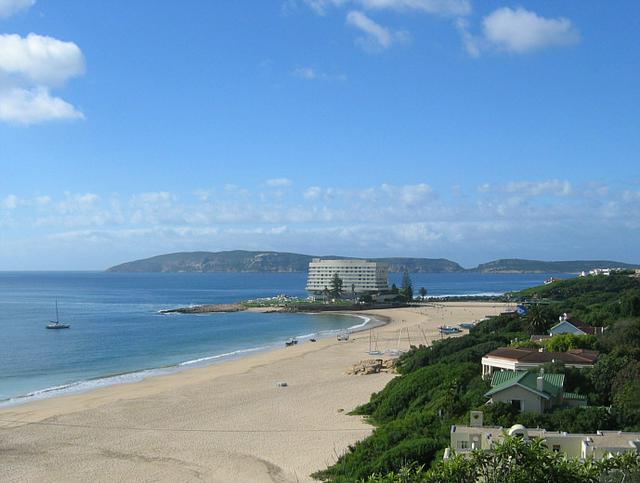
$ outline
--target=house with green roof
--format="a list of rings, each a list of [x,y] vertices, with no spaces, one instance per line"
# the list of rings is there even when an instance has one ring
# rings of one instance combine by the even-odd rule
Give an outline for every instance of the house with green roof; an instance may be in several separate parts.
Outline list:
[[[501,402],[510,404],[522,412],[531,412],[542,413],[556,406],[567,406],[571,407],[586,405],[586,396],[563,391],[565,374],[545,374],[542,369],[539,373],[524,371],[499,371],[492,374],[491,389],[484,396],[490,398],[489,403]]]

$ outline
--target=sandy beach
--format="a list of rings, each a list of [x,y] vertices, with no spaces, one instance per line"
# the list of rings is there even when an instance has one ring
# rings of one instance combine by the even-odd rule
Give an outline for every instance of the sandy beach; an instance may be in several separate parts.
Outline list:
[[[353,334],[347,343],[328,338],[220,364],[147,379],[141,382],[106,387],[85,393],[43,400],[0,410],[0,481],[160,481],[283,482],[311,481],[310,474],[331,464],[349,445],[367,436],[372,428],[359,417],[347,415],[354,407],[367,401],[371,393],[378,391],[394,376],[386,373],[354,376],[344,373],[355,363],[369,358],[369,331]],[[389,317],[390,323],[374,330],[379,349],[408,349],[409,343],[417,345],[440,337],[437,328],[441,325],[473,321],[503,311],[503,303],[452,302],[418,307],[378,310],[370,315]],[[277,386],[284,381],[288,387]]]

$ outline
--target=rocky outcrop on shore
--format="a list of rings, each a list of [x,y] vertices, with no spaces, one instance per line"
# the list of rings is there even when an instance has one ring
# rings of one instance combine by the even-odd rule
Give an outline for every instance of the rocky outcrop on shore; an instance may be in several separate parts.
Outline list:
[[[170,314],[174,313],[189,314],[223,312],[237,312],[246,310],[246,307],[241,304],[207,304],[205,305],[189,306],[163,310],[160,311],[161,314]]]
[[[258,307],[252,307],[239,303],[235,303],[233,304],[208,304],[175,308],[162,310],[159,312],[162,314],[193,314],[216,313],[225,313],[245,311],[265,313],[286,312],[293,312],[298,311],[293,307],[272,306]]]
[[[367,360],[363,360],[355,364],[351,368],[346,371],[346,375],[366,375],[380,373],[395,373],[396,359],[369,359]]]

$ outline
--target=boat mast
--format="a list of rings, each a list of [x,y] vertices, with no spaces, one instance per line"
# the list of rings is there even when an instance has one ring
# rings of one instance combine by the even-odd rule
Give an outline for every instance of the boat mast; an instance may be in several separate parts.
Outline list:
[[[58,305],[57,299],[55,303],[56,307],[56,323],[59,323]]]

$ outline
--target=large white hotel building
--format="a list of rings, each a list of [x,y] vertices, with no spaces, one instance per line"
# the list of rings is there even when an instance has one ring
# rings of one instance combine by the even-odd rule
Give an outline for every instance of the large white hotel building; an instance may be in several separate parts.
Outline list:
[[[343,291],[346,296],[354,292],[358,294],[374,294],[389,290],[388,277],[389,265],[385,263],[351,259],[316,259],[309,263],[308,276],[306,290],[313,295],[322,295],[325,290],[331,288],[331,281],[335,273],[343,280]]]

